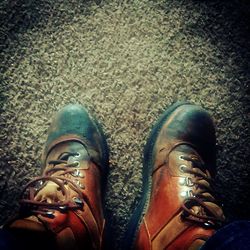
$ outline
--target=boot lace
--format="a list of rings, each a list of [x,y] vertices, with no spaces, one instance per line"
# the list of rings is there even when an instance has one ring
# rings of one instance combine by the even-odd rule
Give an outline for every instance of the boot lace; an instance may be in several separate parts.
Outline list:
[[[20,202],[21,206],[21,211],[25,214],[39,214],[50,218],[54,218],[54,210],[57,210],[63,213],[71,209],[83,209],[84,201],[87,201],[88,199],[81,190],[85,188],[77,178],[73,179],[64,176],[72,175],[70,176],[84,178],[80,171],[87,168],[80,168],[79,165],[80,165],[79,161],[69,162],[63,159],[58,160],[54,160],[47,163],[52,166],[44,172],[42,176],[35,178],[26,184],[21,194],[21,198]],[[47,184],[49,182],[53,182],[58,186],[57,190],[61,192],[64,198],[62,201],[53,202],[49,203],[46,201],[37,201],[35,198],[39,191],[43,189]],[[67,157],[79,155],[79,153],[65,153],[64,158],[69,158]],[[76,192],[77,195],[72,199],[69,188]],[[68,188],[65,188],[67,184]]]
[[[220,227],[224,220],[224,216],[220,216],[215,210],[221,210],[220,206],[213,195],[214,191],[212,187],[214,184],[212,179],[210,176],[209,172],[201,161],[195,157],[184,156],[180,156],[180,160],[181,159],[192,162],[192,168],[185,165],[180,165],[180,170],[181,172],[190,174],[194,177],[187,177],[186,185],[190,187],[194,186],[196,187],[195,191],[190,191],[188,197],[183,201],[182,206],[183,210],[182,217],[190,221],[202,224],[206,227]],[[193,209],[195,206],[199,206],[199,213],[195,213]],[[211,209],[211,203],[215,209]],[[210,203],[210,206],[207,204]]]

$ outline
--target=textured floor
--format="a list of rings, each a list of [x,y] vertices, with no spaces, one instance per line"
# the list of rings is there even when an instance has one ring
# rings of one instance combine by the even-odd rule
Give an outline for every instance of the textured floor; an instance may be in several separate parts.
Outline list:
[[[248,16],[250,16],[248,1],[203,1],[185,0],[151,1],[147,0],[133,1],[87,1],[75,0],[9,1],[0,2],[0,64],[1,68],[0,173],[0,212],[1,222],[16,211],[18,195],[26,182],[40,171],[39,159],[47,130],[54,112],[69,103],[81,103],[91,110],[102,123],[107,136],[110,149],[110,174],[106,206],[112,215],[112,224],[115,231],[114,236],[117,245],[130,215],[135,199],[140,195],[142,151],[151,127],[163,110],[176,100],[189,100],[206,108],[213,115],[217,127],[218,145],[218,191],[224,204],[225,212],[229,219],[250,218],[249,146],[250,142],[249,125],[250,33]]]

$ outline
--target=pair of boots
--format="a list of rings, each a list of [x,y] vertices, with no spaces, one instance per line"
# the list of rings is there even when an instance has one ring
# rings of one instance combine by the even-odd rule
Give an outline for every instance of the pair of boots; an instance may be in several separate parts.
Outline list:
[[[199,249],[221,224],[224,220],[224,215],[214,196],[212,183],[215,172],[215,132],[212,120],[208,113],[199,107],[188,103],[176,103],[165,111],[153,128],[144,150],[143,175],[143,194],[140,202],[132,216],[121,249],[190,249]],[[53,249],[63,250],[74,249],[103,249],[105,244],[106,226],[105,216],[103,208],[103,200],[109,165],[108,147],[102,131],[96,120],[80,105],[68,105],[58,112],[50,128],[42,159],[44,168],[41,176],[34,179],[27,184],[22,194],[20,210],[18,216],[7,223],[3,228],[12,234],[19,249]]]

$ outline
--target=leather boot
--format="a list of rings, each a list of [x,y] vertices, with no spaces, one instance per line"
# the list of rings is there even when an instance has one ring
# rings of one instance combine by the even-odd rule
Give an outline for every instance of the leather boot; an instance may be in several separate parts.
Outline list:
[[[4,229],[13,233],[17,240],[24,249],[58,249],[62,250],[71,249],[101,249],[105,222],[104,214],[102,205],[108,169],[108,148],[102,131],[98,124],[87,112],[81,105],[68,105],[58,112],[50,128],[42,159],[44,168],[41,176],[34,179],[27,184],[25,188],[20,201],[21,207],[19,215],[5,225]]]
[[[141,249],[160,250],[164,249],[173,250],[182,250],[186,249],[190,250],[199,249],[221,224],[224,220],[224,216],[221,208],[217,201],[213,192],[213,178],[216,171],[215,166],[215,131],[213,123],[208,113],[201,108],[197,106],[186,103],[176,103],[165,112],[154,127],[148,140],[144,153],[143,186],[143,195],[140,203],[132,216],[127,233],[125,244],[125,249]]]

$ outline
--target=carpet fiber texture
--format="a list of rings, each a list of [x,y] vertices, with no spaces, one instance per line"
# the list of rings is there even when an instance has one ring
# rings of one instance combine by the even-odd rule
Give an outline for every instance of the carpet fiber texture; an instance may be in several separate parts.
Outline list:
[[[34,1],[30,0],[10,1],[5,0],[0,2],[1,111],[0,130],[0,215],[2,223],[11,215],[17,211],[18,197],[23,187],[31,177],[40,173],[40,158],[47,130],[54,113],[66,104],[77,103],[85,105],[100,121],[107,136],[110,150],[110,170],[106,206],[111,215],[110,222],[114,230],[114,237],[117,248],[123,231],[141,191],[143,147],[152,126],[162,112],[175,101],[188,100],[205,108],[211,113],[215,121],[218,141],[218,162],[217,191],[224,205],[224,209],[229,220],[250,218],[249,147],[250,143],[249,126],[249,85],[250,73],[249,64],[250,52],[249,5],[248,1],[241,1],[147,0],[116,1],[48,0]]]

